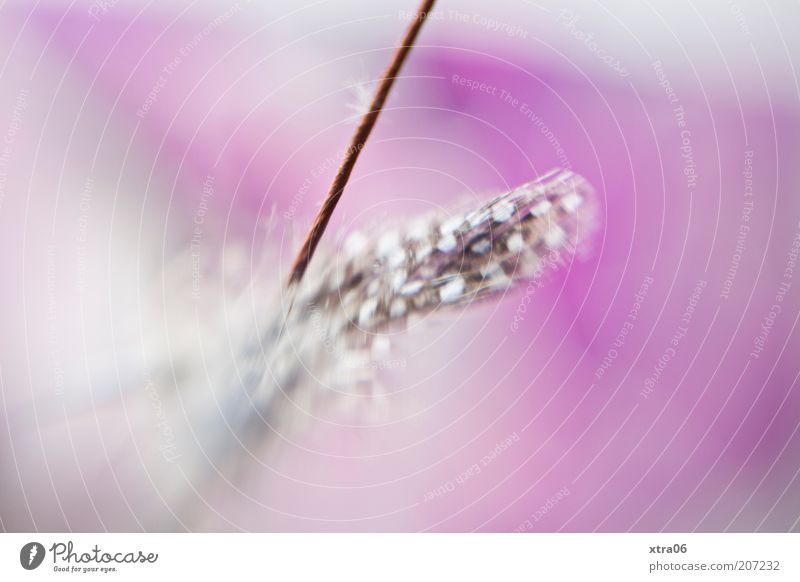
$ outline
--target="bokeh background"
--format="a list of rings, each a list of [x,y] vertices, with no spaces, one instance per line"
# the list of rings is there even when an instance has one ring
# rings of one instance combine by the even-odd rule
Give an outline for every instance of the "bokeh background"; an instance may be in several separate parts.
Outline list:
[[[524,301],[525,287],[489,303],[442,312],[393,339],[391,355],[379,368],[380,415],[335,408],[307,419],[273,446],[244,453],[234,481],[213,469],[190,471],[203,458],[199,427],[149,380],[158,359],[211,368],[230,344],[209,340],[187,357],[183,337],[229,337],[229,297],[257,273],[276,289],[334,173],[364,103],[416,7],[414,1],[174,2],[40,1],[0,4],[0,322],[0,525],[4,530],[533,531],[783,531],[800,530],[800,401],[797,324],[800,313],[800,87],[797,76],[799,6],[791,2],[441,1],[425,25],[325,237],[329,246],[352,229],[397,220],[504,191],[557,166],[568,166],[595,185],[600,211],[591,251],[568,265]],[[225,281],[221,293],[185,281],[196,265]],[[269,299],[245,297],[247,309],[272,309]]]

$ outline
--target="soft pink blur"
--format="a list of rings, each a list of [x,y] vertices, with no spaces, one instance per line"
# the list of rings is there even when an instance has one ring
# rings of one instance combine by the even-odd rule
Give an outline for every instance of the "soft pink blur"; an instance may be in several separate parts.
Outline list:
[[[597,186],[602,222],[591,253],[537,289],[519,332],[510,327],[525,289],[491,303],[432,318],[396,341],[392,354],[406,365],[381,374],[389,395],[383,421],[365,424],[355,412],[333,411],[293,436],[295,441],[248,470],[239,487],[206,483],[204,514],[188,516],[162,503],[148,473],[164,471],[180,480],[176,467],[141,460],[137,449],[153,426],[132,426],[123,407],[131,392],[141,390],[148,329],[164,318],[146,299],[161,292],[154,273],[188,244],[205,180],[214,177],[205,222],[204,254],[226,244],[279,257],[272,272],[279,282],[336,169],[328,160],[345,147],[357,118],[355,83],[375,81],[403,29],[413,2],[267,3],[113,6],[101,13],[88,2],[68,10],[55,3],[0,8],[0,133],[16,126],[0,185],[3,289],[0,346],[0,516],[5,530],[179,529],[191,528],[264,530],[785,531],[800,528],[798,339],[800,273],[787,271],[800,229],[800,106],[794,59],[800,43],[786,28],[800,16],[796,7],[631,7],[625,2],[533,5],[523,1],[441,3],[439,15],[427,23],[332,222],[325,243],[335,244],[336,234],[488,196],[565,163]],[[670,357],[650,391],[645,385],[663,355]],[[687,326],[682,320],[698,283],[702,288]],[[752,179],[752,211],[744,216],[746,179]],[[644,284],[646,291],[634,319],[628,317]]]

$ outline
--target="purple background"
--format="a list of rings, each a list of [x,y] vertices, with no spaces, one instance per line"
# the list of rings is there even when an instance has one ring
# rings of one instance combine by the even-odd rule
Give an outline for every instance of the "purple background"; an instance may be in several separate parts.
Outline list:
[[[204,227],[204,253],[224,244],[240,249],[225,264],[246,274],[250,253],[269,248],[276,287],[336,168],[324,161],[346,146],[355,123],[356,84],[376,79],[406,24],[412,2],[178,3],[161,4],[10,3],[0,9],[0,123],[8,153],[0,167],[0,266],[4,275],[0,343],[0,517],[5,530],[129,530],[150,529],[542,531],[783,531],[800,529],[798,343],[800,273],[787,273],[793,241],[800,240],[800,109],[795,60],[800,46],[789,25],[799,17],[797,7],[725,3],[712,9],[678,1],[667,6],[505,1],[444,3],[425,27],[358,166],[325,242],[353,227],[402,218],[507,189],[565,162],[595,185],[602,211],[590,254],[555,276],[534,296],[519,332],[510,329],[523,294],[431,318],[395,342],[391,356],[406,365],[381,374],[387,402],[380,422],[366,422],[355,411],[330,411],[292,436],[293,443],[248,468],[239,486],[205,483],[203,510],[161,507],[161,481],[181,478],[162,459],[142,458],[140,449],[156,430],[152,416],[140,424],[126,415],[126,401],[142,387],[142,355],[153,343],[146,331],[169,317],[146,300],[163,284],[150,275],[189,243],[205,179],[214,176]],[[669,346],[699,280],[706,282],[688,327],[647,398],[644,384]],[[651,280],[635,321],[627,318],[641,284]],[[752,211],[743,220],[748,171],[752,169]],[[461,78],[486,84],[484,92],[458,84]],[[613,348],[614,360],[600,377],[595,373]],[[632,323],[622,345],[613,344],[626,321]],[[760,333],[767,337],[762,353],[751,355]],[[695,180],[685,174],[689,144]],[[782,281],[791,284],[781,303],[776,298]],[[486,460],[491,450],[511,436],[510,444]],[[674,108],[685,110],[685,127],[679,127]],[[782,311],[765,325],[775,303]],[[274,209],[274,227],[263,227]]]

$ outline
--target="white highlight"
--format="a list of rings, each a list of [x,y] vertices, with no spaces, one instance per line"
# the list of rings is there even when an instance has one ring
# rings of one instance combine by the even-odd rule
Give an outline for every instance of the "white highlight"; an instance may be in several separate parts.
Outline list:
[[[562,207],[567,211],[574,214],[583,202],[582,197],[575,193],[572,193],[567,195],[562,198],[561,203]]]
[[[406,311],[406,307],[405,302],[401,299],[395,299],[392,303],[390,307],[390,316],[393,318],[398,318],[403,316]]]
[[[465,287],[465,280],[461,277],[456,277],[441,287],[439,292],[440,300],[444,303],[450,303],[455,301],[462,297]]]
[[[550,201],[545,199],[533,206],[530,211],[531,215],[535,217],[540,217],[548,213],[551,209],[552,205]]]
[[[492,246],[491,241],[488,237],[480,239],[471,245],[472,252],[481,255],[486,253],[490,251]]]
[[[457,244],[456,238],[451,233],[440,240],[437,245],[438,250],[444,253],[450,252],[456,248]]]
[[[492,208],[492,217],[495,222],[502,223],[508,221],[513,216],[515,209],[515,205],[506,200],[502,200],[494,205]]]
[[[459,228],[464,222],[464,218],[461,216],[455,216],[446,220],[440,227],[440,232],[443,237],[451,234]]]
[[[381,236],[378,242],[376,251],[379,257],[383,258],[387,257],[397,250],[400,244],[400,237],[398,231],[390,231]]]
[[[374,298],[368,298],[363,302],[359,312],[359,320],[358,322],[360,327],[367,327],[370,325],[371,321],[375,314],[377,308],[378,300]]]
[[[524,246],[524,240],[519,232],[515,232],[509,236],[506,242],[506,246],[510,252],[517,253],[523,250]]]
[[[552,249],[555,249],[561,246],[565,238],[565,233],[563,229],[559,226],[555,224],[552,224],[547,232],[544,236],[545,243]]]
[[[348,236],[344,244],[344,250],[347,255],[351,257],[356,256],[364,252],[367,246],[368,240],[364,235],[357,231]]]

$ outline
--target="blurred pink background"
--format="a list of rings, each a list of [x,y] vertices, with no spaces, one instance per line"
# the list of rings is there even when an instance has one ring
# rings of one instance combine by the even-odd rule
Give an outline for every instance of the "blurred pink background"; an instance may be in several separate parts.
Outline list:
[[[225,266],[246,279],[251,257],[269,248],[275,282],[280,280],[336,169],[330,160],[348,144],[362,95],[370,93],[414,7],[413,1],[347,2],[10,2],[0,7],[0,270],[4,277],[0,307],[0,519],[5,530],[532,531],[784,531],[800,529],[800,399],[798,353],[800,213],[800,92],[795,64],[800,42],[789,26],[800,16],[797,5],[593,2],[441,2],[420,35],[326,236],[327,245],[352,228],[414,215],[509,189],[557,166],[567,165],[596,185],[602,221],[590,255],[570,265],[534,294],[519,331],[510,329],[525,289],[494,302],[431,318],[396,341],[391,356],[403,364],[380,374],[388,391],[384,419],[365,423],[356,411],[333,411],[299,431],[282,449],[248,465],[240,483],[199,482],[192,509],[174,502],[167,489],[186,480],[180,464],[145,450],[159,428],[156,416],[128,416],[127,402],[145,386],[152,330],[164,326],[159,271],[191,243],[195,219],[203,217],[202,258],[231,247]],[[193,446],[177,411],[168,410],[177,452]]]

